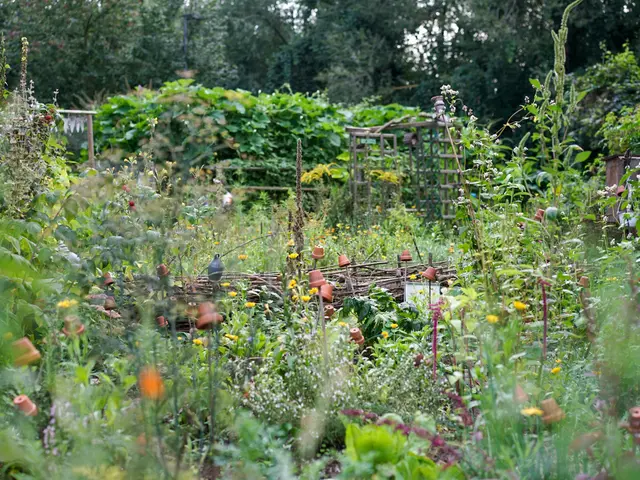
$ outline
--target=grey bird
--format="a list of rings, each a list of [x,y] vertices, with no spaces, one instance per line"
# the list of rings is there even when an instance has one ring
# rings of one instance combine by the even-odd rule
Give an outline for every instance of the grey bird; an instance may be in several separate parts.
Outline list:
[[[208,267],[208,277],[210,281],[217,282],[221,280],[224,269],[224,267],[219,254],[215,254],[213,259]]]

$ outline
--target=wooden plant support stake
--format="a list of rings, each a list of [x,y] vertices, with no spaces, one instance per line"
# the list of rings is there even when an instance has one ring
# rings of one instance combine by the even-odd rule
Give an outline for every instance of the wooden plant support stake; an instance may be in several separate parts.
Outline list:
[[[351,279],[349,268],[348,264],[345,268],[346,272],[346,277],[347,285],[349,288],[353,296],[354,294],[355,296],[355,291],[353,283]]]

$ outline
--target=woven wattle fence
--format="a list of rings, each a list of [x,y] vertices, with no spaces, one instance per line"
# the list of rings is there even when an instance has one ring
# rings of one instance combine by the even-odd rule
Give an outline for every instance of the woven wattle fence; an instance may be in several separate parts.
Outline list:
[[[405,284],[410,276],[416,275],[416,282],[428,282],[420,275],[429,266],[435,267],[438,271],[437,281],[431,284],[435,286],[441,284],[446,285],[449,280],[455,278],[455,271],[445,262],[435,263],[431,265],[423,264],[402,265],[398,267],[390,267],[389,262],[382,261],[350,266],[346,268],[320,268],[326,280],[334,286],[333,295],[333,306],[340,309],[345,298],[352,296],[366,296],[372,284],[386,289],[399,301],[404,298]],[[195,277],[176,277],[173,282],[171,295],[175,300],[189,304],[209,301],[221,292],[228,290],[219,286],[227,282],[233,286],[240,282],[248,286],[247,299],[251,301],[258,301],[265,290],[281,297],[286,293],[286,285],[280,273],[250,273],[226,272],[220,282],[211,282],[206,275]]]

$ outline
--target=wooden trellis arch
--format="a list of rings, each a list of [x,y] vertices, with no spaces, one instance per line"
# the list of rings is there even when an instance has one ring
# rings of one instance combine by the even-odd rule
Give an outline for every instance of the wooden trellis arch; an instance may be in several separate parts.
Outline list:
[[[381,126],[364,128],[358,127],[346,127],[350,137],[351,170],[350,187],[353,203],[354,217],[372,212],[372,193],[375,181],[368,173],[374,169],[400,172],[403,178],[399,194],[404,202],[427,220],[455,218],[454,202],[461,184],[461,177],[456,160],[456,153],[462,163],[463,159],[457,145],[458,141],[454,134],[453,139],[457,154],[448,137],[444,123],[429,117],[423,120],[408,122],[400,119]]]

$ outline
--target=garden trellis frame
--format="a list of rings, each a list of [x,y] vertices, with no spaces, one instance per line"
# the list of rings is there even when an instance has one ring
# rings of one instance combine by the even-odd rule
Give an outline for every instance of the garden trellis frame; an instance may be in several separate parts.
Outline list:
[[[452,123],[448,119],[446,124],[423,114],[426,118],[415,121],[409,121],[404,117],[376,127],[346,127],[350,137],[351,174],[350,181],[354,216],[372,212],[372,193],[374,181],[370,173],[374,169],[393,171],[389,167],[398,170],[399,147],[398,140],[400,136],[407,153],[407,163],[402,170],[403,176],[408,178],[408,191],[402,200],[427,220],[445,219],[449,220],[455,218],[454,202],[462,182],[461,175],[456,160],[456,155],[464,161],[464,156],[458,149],[459,142],[453,133],[453,146],[446,133],[446,127]]]

